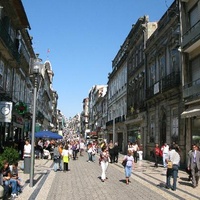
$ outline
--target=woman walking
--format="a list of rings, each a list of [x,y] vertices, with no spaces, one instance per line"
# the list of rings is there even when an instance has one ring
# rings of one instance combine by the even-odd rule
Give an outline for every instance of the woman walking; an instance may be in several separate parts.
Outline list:
[[[56,142],[55,145],[53,152],[53,158],[54,164],[53,169],[54,167],[54,172],[58,172],[57,171],[59,168],[60,156],[61,156],[59,152],[58,144]]]
[[[68,168],[69,158],[70,155],[69,154],[68,146],[67,143],[64,147],[63,151],[62,151],[63,165],[63,172],[70,171]]]
[[[103,182],[107,179],[106,172],[108,167],[109,161],[110,156],[108,150],[104,145],[102,148],[102,152],[100,154],[99,165],[101,165],[102,172],[101,177],[101,181]]]
[[[126,184],[128,185],[130,182],[129,178],[130,178],[132,172],[133,162],[134,164],[134,159],[132,155],[134,153],[130,150],[129,149],[127,155],[125,155],[123,161],[127,160],[125,161],[127,161],[125,166],[125,170]]]
[[[161,155],[161,151],[159,147],[158,143],[156,143],[154,148],[154,152],[155,164],[154,166],[157,168],[158,167],[158,163],[160,155]]]

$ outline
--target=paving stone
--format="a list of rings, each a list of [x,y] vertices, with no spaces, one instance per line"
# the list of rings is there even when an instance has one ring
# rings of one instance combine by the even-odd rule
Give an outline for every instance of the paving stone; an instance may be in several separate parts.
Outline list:
[[[52,169],[53,160],[36,160],[35,169],[35,179],[34,177],[35,184],[33,188],[30,188],[28,183],[29,179],[29,175],[25,175],[22,171],[20,175],[24,179],[24,183],[23,193],[19,195],[19,200],[23,199],[26,200],[51,200],[70,199],[91,200],[95,199],[100,200],[114,200],[131,199],[152,200],[169,199],[176,200],[180,199],[193,200],[200,199],[200,191],[198,188],[194,189],[191,186],[191,182],[187,182],[188,175],[183,171],[179,170],[179,176],[177,184],[177,191],[168,190],[164,188],[166,179],[166,170],[161,166],[157,168],[153,167],[154,163],[145,160],[139,161],[134,166],[130,185],[125,185],[125,176],[124,169],[121,163],[124,156],[120,154],[119,163],[109,164],[107,175],[109,179],[102,183],[100,179],[101,173],[101,168],[98,163],[86,162],[87,156],[85,152],[85,155],[74,161],[70,159],[69,167],[71,171],[65,173],[59,171],[55,173]],[[98,155],[96,159],[98,161]],[[38,180],[35,180],[36,176]]]

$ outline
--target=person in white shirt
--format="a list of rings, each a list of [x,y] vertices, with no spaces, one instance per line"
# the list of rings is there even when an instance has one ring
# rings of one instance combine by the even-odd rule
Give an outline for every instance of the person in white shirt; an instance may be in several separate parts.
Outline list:
[[[68,145],[66,144],[63,149],[62,153],[63,163],[63,172],[70,171],[68,167],[69,159],[70,158],[69,149]]]
[[[166,159],[168,158],[169,152],[169,145],[166,143],[164,143],[164,144],[161,148],[162,153],[163,157],[163,165],[165,169],[167,166]]]
[[[80,147],[80,156],[83,156],[84,148],[85,150],[85,145],[83,141],[84,140],[81,140],[79,145]]]
[[[178,170],[180,165],[180,156],[178,152],[179,149],[177,145],[176,146],[175,144],[171,146],[170,149],[168,156],[168,158],[166,158],[166,162],[171,161],[172,163],[172,168],[168,169],[170,168],[167,169],[167,175],[166,173],[167,177],[166,186],[167,189],[171,188],[174,192],[176,190],[176,186],[178,174]],[[171,187],[170,180],[172,176],[173,180],[173,184]]]
[[[24,157],[31,157],[31,143],[30,145],[29,140],[25,140],[24,151]]]
[[[137,143],[133,143],[133,154],[134,162],[137,163],[138,155],[139,148]]]
[[[31,143],[30,145],[29,140],[26,139],[25,141],[24,150],[23,159],[24,157],[24,166],[26,166],[28,167],[24,167],[24,172],[25,174],[29,174],[30,172],[30,170],[28,166],[29,166],[30,164],[31,150]]]

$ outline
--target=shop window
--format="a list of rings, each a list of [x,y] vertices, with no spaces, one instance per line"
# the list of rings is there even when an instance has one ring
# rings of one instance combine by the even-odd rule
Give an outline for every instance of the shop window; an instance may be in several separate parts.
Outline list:
[[[193,117],[192,120],[192,144],[197,144],[199,147],[200,143],[200,131],[199,133],[200,127],[200,118],[198,117]]]

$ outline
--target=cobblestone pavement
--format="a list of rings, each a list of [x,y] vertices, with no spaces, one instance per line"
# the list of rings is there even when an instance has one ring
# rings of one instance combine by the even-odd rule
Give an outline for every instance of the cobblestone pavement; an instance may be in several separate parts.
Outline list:
[[[192,189],[191,182],[187,181],[188,175],[179,169],[179,176],[176,191],[164,189],[166,177],[166,170],[161,166],[157,168],[153,168],[153,163],[145,160],[139,161],[135,164],[131,178],[131,183],[128,185],[125,184],[125,179],[124,170],[121,164],[120,164],[123,157],[124,156],[120,155],[119,162],[114,164],[109,164],[107,175],[109,179],[102,183],[100,179],[101,172],[101,168],[98,163],[98,156],[95,163],[86,163],[87,157],[86,152],[83,157],[79,157],[77,161],[70,160],[69,167],[70,171],[65,173],[61,171],[55,172],[52,169],[52,160],[36,160],[35,168],[34,187],[30,188],[29,185],[29,175],[24,174],[21,172],[22,179],[26,180],[24,184],[23,192],[18,199],[37,200],[77,199],[84,200],[91,199],[103,200],[109,199],[118,200],[130,198],[133,199],[146,200],[144,199],[153,200],[167,199],[172,200],[180,199],[193,200],[200,199],[200,192],[199,188]]]

